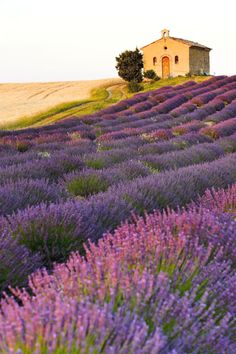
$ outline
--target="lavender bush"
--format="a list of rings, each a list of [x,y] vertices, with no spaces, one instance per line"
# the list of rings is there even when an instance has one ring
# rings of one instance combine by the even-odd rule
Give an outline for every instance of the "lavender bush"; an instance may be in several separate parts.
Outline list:
[[[94,194],[107,190],[109,186],[117,184],[121,182],[132,180],[136,178],[146,176],[150,174],[150,170],[141,163],[137,161],[130,161],[119,164],[114,167],[109,168],[102,170],[86,169],[80,172],[74,172],[63,176],[62,184],[67,191],[71,194],[76,196],[87,197]]]
[[[200,131],[201,134],[210,136],[211,137],[215,139],[225,136],[230,135],[236,132],[236,118],[232,118],[209,127],[202,128]]]
[[[54,184],[50,184],[47,180],[34,180],[20,180],[16,182],[4,184],[4,186],[0,187],[0,214],[7,215],[12,213],[20,209],[26,208],[29,206],[35,205],[43,202],[47,203],[61,201],[69,196],[67,194],[61,187]]]
[[[78,250],[83,251],[82,243],[91,235],[90,230],[94,226],[84,222],[89,218],[92,224],[93,215],[89,214],[89,210],[84,210],[83,206],[78,203],[68,202],[62,205],[52,204],[48,206],[44,204],[29,208],[17,213],[10,218],[8,218],[8,222],[2,218],[1,223],[1,228],[5,233],[5,229],[19,245],[23,245],[32,252],[40,254],[46,267],[51,267],[54,261],[65,261],[72,250]]]
[[[51,181],[56,181],[62,174],[71,172],[74,170],[82,169],[84,164],[79,156],[73,155],[69,153],[61,152],[56,154],[52,154],[47,151],[43,151],[38,154],[38,158],[34,160],[30,160],[25,162],[21,164],[15,164],[4,168],[0,168],[0,184],[6,184],[9,180],[14,181],[21,179],[29,178],[33,179],[46,178]]]
[[[158,156],[148,155],[142,158],[141,162],[142,161],[148,166],[156,173],[164,170],[175,169],[186,166],[191,165],[202,163],[208,161],[212,161],[223,156],[224,152],[222,148],[216,144],[212,144],[204,143],[206,144],[201,144],[191,147],[187,150],[171,152]]]
[[[26,286],[27,284],[28,276],[43,265],[43,262],[39,254],[32,254],[27,247],[19,245],[7,232],[3,231],[0,237],[0,292],[7,291],[9,286]]]

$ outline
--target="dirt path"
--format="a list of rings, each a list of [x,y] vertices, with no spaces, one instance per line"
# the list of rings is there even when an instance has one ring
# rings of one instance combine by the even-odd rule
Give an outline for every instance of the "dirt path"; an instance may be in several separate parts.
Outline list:
[[[124,89],[126,86],[126,85],[122,83],[117,83],[119,84],[116,84],[106,88],[106,90],[108,93],[108,98],[107,96],[106,101],[108,101],[113,98],[114,94],[114,91],[116,91],[116,93],[120,93],[121,95],[121,99],[123,99],[127,98],[127,96],[124,90]]]
[[[122,93],[122,99],[124,99],[128,98],[128,97],[125,91],[124,90],[126,87],[126,85],[122,85],[121,84],[120,89]]]

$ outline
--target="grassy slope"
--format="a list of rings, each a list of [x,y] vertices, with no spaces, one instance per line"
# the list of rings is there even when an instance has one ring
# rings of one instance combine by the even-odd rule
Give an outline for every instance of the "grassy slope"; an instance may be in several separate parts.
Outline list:
[[[86,114],[91,114],[109,106],[123,99],[133,96],[134,94],[128,93],[127,86],[123,83],[119,83],[114,85],[105,85],[97,89],[91,90],[91,97],[85,100],[81,100],[64,103],[55,106],[50,109],[35,115],[23,117],[14,122],[5,123],[4,125],[0,126],[1,129],[19,129],[31,126],[37,126],[46,124],[50,124],[68,116],[80,116]],[[147,82],[143,82],[144,89],[143,91],[153,90],[168,85],[178,85],[186,82],[190,80],[194,80],[197,82],[203,81],[209,78],[204,76],[198,76],[190,78],[180,77],[162,80],[153,83]]]

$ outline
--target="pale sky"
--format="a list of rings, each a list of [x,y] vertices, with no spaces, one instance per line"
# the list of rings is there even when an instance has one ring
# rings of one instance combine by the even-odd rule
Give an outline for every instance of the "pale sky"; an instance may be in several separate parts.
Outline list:
[[[236,0],[230,0],[167,0],[147,0],[143,1],[135,0],[90,0],[85,1],[77,0],[0,0],[0,82],[21,82],[78,80],[116,77],[115,58],[120,53],[127,49],[133,50],[136,46],[140,47],[160,38],[160,33],[163,28],[170,28],[170,35],[196,41],[212,48],[211,57],[211,73],[231,75],[236,74]]]

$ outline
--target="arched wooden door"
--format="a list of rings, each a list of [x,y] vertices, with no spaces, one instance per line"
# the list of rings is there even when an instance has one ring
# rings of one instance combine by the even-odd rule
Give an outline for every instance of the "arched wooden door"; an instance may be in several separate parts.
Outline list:
[[[170,73],[170,61],[168,57],[166,56],[162,58],[162,78],[164,78],[164,79],[169,77]]]

